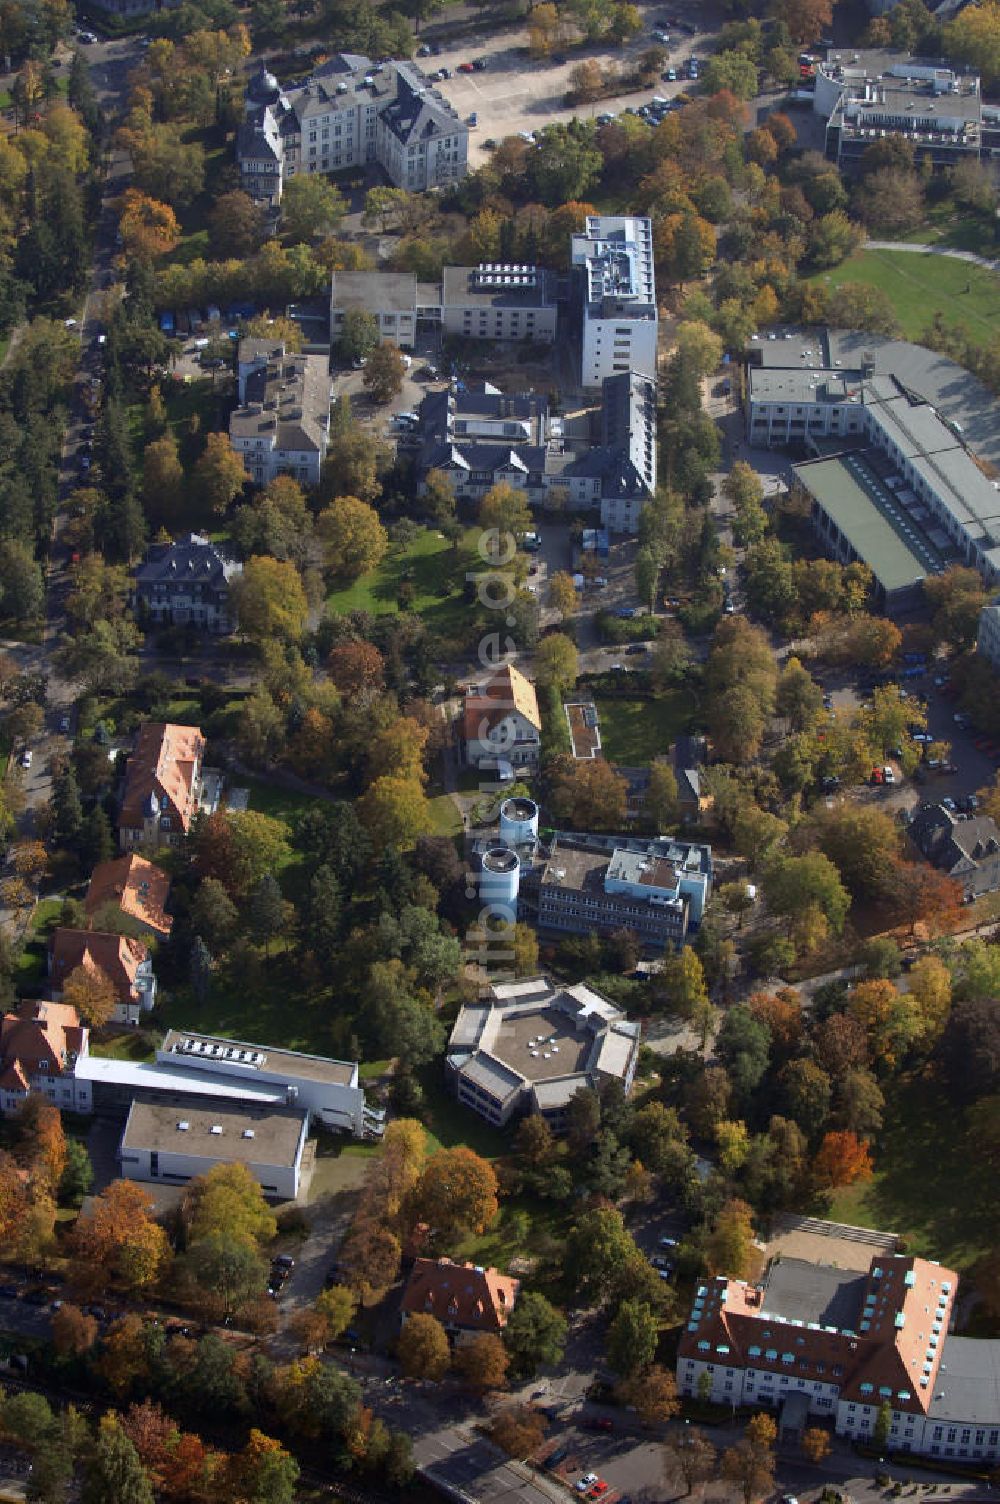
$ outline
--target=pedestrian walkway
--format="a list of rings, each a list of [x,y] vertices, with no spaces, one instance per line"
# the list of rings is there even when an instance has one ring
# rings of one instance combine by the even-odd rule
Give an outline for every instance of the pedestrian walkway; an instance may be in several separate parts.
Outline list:
[[[863,250],[917,253],[937,255],[966,262],[994,272],[1000,272],[1000,259],[989,259],[975,253],[950,247],[917,242],[871,240],[864,241]]]

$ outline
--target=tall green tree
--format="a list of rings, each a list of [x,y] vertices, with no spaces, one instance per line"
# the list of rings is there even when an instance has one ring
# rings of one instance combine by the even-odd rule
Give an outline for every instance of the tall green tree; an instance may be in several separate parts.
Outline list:
[[[112,1499],[117,1504],[153,1504],[154,1498],[152,1488],[136,1449],[112,1413],[100,1419],[97,1435],[85,1467],[81,1496],[82,1504],[108,1504]]]

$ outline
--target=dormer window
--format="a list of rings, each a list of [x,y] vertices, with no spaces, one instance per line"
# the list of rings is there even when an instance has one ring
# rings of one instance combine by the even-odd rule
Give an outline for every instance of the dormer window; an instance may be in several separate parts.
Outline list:
[[[39,1059],[37,1062],[37,1069],[39,1073],[48,1073],[49,1064],[47,1060]]]

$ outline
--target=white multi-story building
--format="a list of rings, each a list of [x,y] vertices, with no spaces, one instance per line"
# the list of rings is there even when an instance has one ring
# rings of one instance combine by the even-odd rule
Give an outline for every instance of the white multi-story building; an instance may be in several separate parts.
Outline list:
[[[977,568],[989,585],[1000,583],[1000,485],[991,475],[1000,460],[1000,405],[975,379],[939,354],[908,343],[856,332],[809,329],[771,331],[752,340],[747,363],[746,437],[753,447],[798,447],[821,457],[794,466],[797,479],[813,498],[813,522],[830,548],[844,563],[858,558],[870,566],[886,601],[908,609],[918,598],[921,579],[957,563]]]
[[[330,382],[328,357],[324,355],[286,354],[283,345],[271,347],[267,341],[242,341],[239,353],[239,383],[241,404],[230,416],[230,442],[255,484],[265,486],[279,474],[289,475],[306,486],[317,486],[329,443],[330,417]]]
[[[882,49],[862,50],[831,48],[815,69],[814,112],[826,120],[826,153],[843,171],[851,171],[873,143],[895,135],[910,143],[916,161],[947,169],[964,159],[989,159],[997,148],[999,111],[984,104],[978,75],[958,72],[941,62]],[[869,0],[869,8],[877,13],[890,7],[896,0]]]
[[[462,1007],[449,1040],[446,1062],[446,1076],[458,1100],[499,1128],[516,1117],[528,1113],[541,1113],[556,1132],[564,1129],[566,1109],[573,1095],[583,1087],[595,1088],[612,1079],[620,1082],[626,1094],[632,1089],[641,1040],[641,1028],[599,993],[582,983],[562,989],[541,976],[492,987],[490,997]]]
[[[303,1158],[307,1143],[309,1121],[307,1112],[264,1108],[252,1109],[222,1102],[207,1106],[133,1100],[116,1155],[123,1178],[172,1186],[182,1185],[220,1164],[243,1164],[260,1184],[265,1195],[275,1199],[296,1200],[302,1187]]]
[[[477,499],[501,480],[525,492],[530,500],[545,505],[552,491],[564,491],[573,509],[598,509],[602,525],[616,532],[635,533],[641,512],[656,488],[656,400],[653,380],[630,371],[603,379],[600,418],[601,443],[592,444],[589,424],[581,438],[579,427],[549,413],[547,399],[534,393],[505,394],[489,383],[464,383],[461,389],[432,391],[423,398],[419,409],[421,449],[417,464],[420,489],[425,488],[428,472],[438,470],[447,476],[459,500]]]
[[[867,1273],[785,1257],[772,1262],[759,1285],[717,1276],[700,1282],[678,1350],[678,1385],[681,1395],[705,1397],[731,1407],[751,1405],[779,1409],[781,1434],[800,1431],[809,1417],[831,1420],[838,1435],[872,1444],[881,1407],[889,1408],[888,1450],[946,1458],[994,1461],[1000,1454],[1000,1342],[949,1336],[958,1286],[957,1274],[931,1261],[889,1253],[875,1256]]]
[[[383,1130],[385,1113],[367,1105],[357,1063],[208,1035],[169,1031],[151,1063],[90,1056],[89,1033],[72,1006],[46,1000],[20,1003],[16,1013],[5,1014],[0,1022],[0,1111],[16,1112],[30,1091],[42,1091],[60,1108],[81,1113],[127,1107],[135,1100],[165,1103],[175,1111],[178,1104],[213,1107],[219,1104],[246,1112],[290,1110],[303,1114],[306,1123],[361,1138],[378,1138]]]
[[[375,64],[360,55],[338,54],[300,84],[284,90],[262,64],[247,86],[245,120],[237,134],[236,154],[243,188],[257,201],[277,206],[286,181],[298,172],[333,172],[377,162],[396,185],[416,192],[451,183],[466,174],[468,154],[468,130],[451,106],[414,64],[393,61]]]
[[[656,375],[657,341],[657,313],[651,220],[645,217],[588,215],[584,233],[571,238],[571,264],[580,270],[583,329],[582,334],[581,379],[585,387],[600,386],[605,377],[631,371],[654,379]]]

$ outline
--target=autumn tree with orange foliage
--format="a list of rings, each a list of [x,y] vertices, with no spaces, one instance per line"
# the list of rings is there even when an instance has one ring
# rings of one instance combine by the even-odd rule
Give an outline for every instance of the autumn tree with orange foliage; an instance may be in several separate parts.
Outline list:
[[[943,872],[925,863],[901,863],[897,867],[891,887],[890,900],[894,912],[902,923],[909,925],[911,934],[915,932],[918,924],[925,926],[929,934],[944,934],[955,928],[961,916],[962,892],[960,884]]]
[[[147,1346],[145,1323],[138,1314],[128,1314],[113,1322],[103,1335],[100,1354],[95,1363],[95,1368],[117,1399],[124,1399],[130,1392],[149,1372],[149,1354]]]
[[[871,1179],[872,1165],[867,1144],[850,1130],[826,1132],[813,1162],[813,1176],[818,1189],[835,1189],[853,1184],[858,1181]]]
[[[282,1500],[293,1498],[300,1470],[295,1458],[276,1440],[253,1428],[243,1451],[230,1457],[224,1471],[225,1490],[220,1496],[228,1499],[233,1504],[256,1504],[259,1500],[272,1498]]]
[[[494,1417],[490,1427],[490,1436],[494,1443],[510,1456],[522,1460],[532,1454],[541,1445],[545,1435],[545,1422],[538,1412],[528,1405],[512,1405],[498,1412]]]
[[[747,1002],[747,1006],[754,1017],[768,1028],[771,1038],[771,1056],[791,1057],[797,1050],[803,1034],[803,1021],[801,999],[796,989],[785,986],[773,994],[763,993],[752,993]]]
[[[800,1443],[803,1454],[812,1465],[818,1465],[822,1463],[832,1450],[832,1444],[828,1432],[820,1427],[809,1427],[803,1431]]]
[[[448,1371],[451,1361],[451,1353],[447,1335],[441,1322],[430,1313],[414,1312],[408,1318],[397,1341],[397,1353],[403,1373],[408,1377],[439,1382]]]
[[[156,259],[173,251],[180,242],[180,229],[175,213],[170,206],[131,187],[121,196],[119,228],[125,248],[132,258],[147,261]]]
[[[369,749],[366,775],[372,780],[384,776],[396,776],[425,782],[427,778],[424,760],[429,734],[426,728],[411,716],[403,716],[382,731]]]
[[[347,1285],[368,1300],[389,1289],[398,1274],[402,1251],[400,1240],[389,1228],[370,1218],[362,1218],[353,1223],[342,1246],[339,1261]]]
[[[50,1197],[55,1198],[66,1165],[67,1149],[60,1110],[53,1103],[36,1093],[31,1093],[18,1110],[16,1121],[17,1141],[15,1151],[18,1161],[29,1170],[32,1183],[36,1190],[40,1185]]]
[[[413,1221],[423,1221],[446,1237],[457,1234],[466,1229],[480,1235],[492,1224],[499,1211],[497,1176],[491,1164],[466,1146],[440,1150],[427,1162],[410,1198]]]
[[[454,1366],[470,1389],[479,1392],[502,1387],[506,1380],[510,1357],[501,1339],[494,1334],[484,1333],[456,1347],[454,1358]]]
[[[118,1001],[115,986],[105,971],[97,965],[92,968],[79,965],[72,970],[65,979],[62,990],[63,1001],[76,1009],[81,1020],[91,1028],[100,1029],[112,1019]]]
[[[356,641],[341,644],[331,649],[327,659],[327,671],[333,683],[346,697],[351,698],[363,692],[375,693],[384,686],[384,659],[377,647],[365,641]]]
[[[92,1349],[98,1337],[99,1329],[97,1321],[74,1304],[65,1303],[52,1315],[51,1326],[52,1345],[59,1357],[79,1357]]]
[[[168,1264],[170,1251],[166,1233],[152,1217],[153,1203],[148,1191],[135,1182],[123,1179],[112,1182],[94,1201],[88,1212],[78,1218],[70,1240],[74,1258],[71,1273],[73,1284],[87,1293],[101,1291],[114,1279],[133,1292],[149,1289],[159,1278]]]

